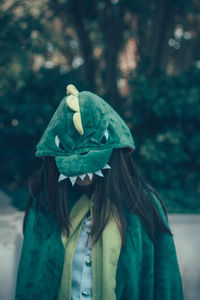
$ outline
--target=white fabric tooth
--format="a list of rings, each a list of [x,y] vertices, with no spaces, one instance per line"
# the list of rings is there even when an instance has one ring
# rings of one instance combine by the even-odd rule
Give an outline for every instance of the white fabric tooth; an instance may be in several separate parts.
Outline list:
[[[81,174],[83,175],[79,175],[79,176],[81,179],[82,181],[86,175],[87,174]]]
[[[61,173],[59,176],[58,181],[59,182],[69,177]]]
[[[74,185],[77,178],[77,176],[72,176],[70,177],[69,177],[72,184],[73,185]]]
[[[104,176],[101,171],[102,170],[99,170],[95,172],[94,173],[99,176],[104,177]]]
[[[111,169],[111,167],[107,164],[101,169]]]
[[[108,138],[108,130],[106,129],[104,134],[106,138],[107,140]]]
[[[93,173],[88,173],[88,175],[90,179],[91,181],[93,177]]]

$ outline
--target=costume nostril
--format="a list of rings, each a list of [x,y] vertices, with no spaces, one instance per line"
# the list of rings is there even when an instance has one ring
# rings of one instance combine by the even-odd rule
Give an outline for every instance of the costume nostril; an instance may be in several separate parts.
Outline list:
[[[89,152],[81,152],[83,153],[79,153],[79,155],[85,155]]]

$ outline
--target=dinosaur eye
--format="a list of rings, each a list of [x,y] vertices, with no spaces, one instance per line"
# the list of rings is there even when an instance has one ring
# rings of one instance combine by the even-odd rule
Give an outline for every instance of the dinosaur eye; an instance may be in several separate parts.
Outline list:
[[[108,133],[107,128],[104,133],[104,135],[101,140],[101,142],[100,140],[101,144],[105,144],[107,141],[109,136]]]
[[[55,141],[55,143],[58,148],[62,150],[64,150],[64,146],[61,144],[60,140],[56,134]]]

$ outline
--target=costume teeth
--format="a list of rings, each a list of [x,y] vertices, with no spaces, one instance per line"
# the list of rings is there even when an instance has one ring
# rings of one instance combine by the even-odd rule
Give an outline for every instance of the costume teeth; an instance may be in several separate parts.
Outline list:
[[[69,177],[72,184],[74,187],[75,182],[77,178],[77,176],[71,176]]]
[[[86,174],[78,175],[81,179],[81,180],[85,180],[84,179],[87,174],[88,173],[84,173]]]
[[[103,172],[102,174],[101,170],[97,170],[99,171],[94,172],[95,174],[101,177],[104,177]]]
[[[95,174],[101,177],[104,177],[103,173],[101,171],[101,169],[97,171],[93,173],[88,173],[83,174],[76,176],[70,176],[70,177],[65,175],[61,173],[58,179],[58,182],[60,182],[65,179],[69,177],[72,184],[74,186],[75,183],[78,176],[82,179],[80,180],[84,180],[84,179],[86,176],[88,174],[90,180],[92,180],[94,174]],[[107,163],[102,169],[111,169],[111,168]]]
[[[93,173],[87,173],[90,179],[91,181],[93,177]]]
[[[59,182],[69,177],[61,173],[59,176],[58,181]]]
[[[111,167],[107,164],[101,169],[111,169]]]

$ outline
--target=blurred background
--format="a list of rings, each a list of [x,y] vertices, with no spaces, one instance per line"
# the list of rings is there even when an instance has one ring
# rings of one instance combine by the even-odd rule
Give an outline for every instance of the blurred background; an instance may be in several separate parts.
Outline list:
[[[157,189],[162,197],[168,211],[174,233],[184,285],[186,298],[199,300],[200,290],[200,267],[196,263],[195,257],[199,257],[200,239],[196,242],[199,235],[200,215],[200,61],[200,0],[54,0],[0,0],[0,138],[0,204],[1,228],[12,230],[16,225],[12,215],[22,218],[28,195],[28,178],[41,163],[40,159],[35,157],[35,147],[61,100],[65,96],[67,84],[72,83],[80,90],[89,90],[95,92],[113,106],[127,123],[134,137],[136,149],[133,153],[136,162],[144,174]],[[0,255],[3,259],[8,260],[8,248],[4,247]],[[3,233],[4,246],[9,244]],[[11,299],[6,293],[0,299]],[[191,271],[191,264],[195,272]]]
[[[196,0],[159,0],[155,1],[133,0],[38,0],[32,1],[0,0],[0,76],[0,134],[1,138],[0,175],[1,188],[13,197],[14,205],[24,210],[27,197],[27,179],[41,163],[40,159],[34,157],[35,147],[55,110],[64,96],[66,84],[74,83],[80,91],[88,89],[100,95],[113,106],[126,121],[133,134],[136,146],[134,157],[145,176],[149,178],[161,194],[169,212],[200,212],[200,196],[200,134],[200,2]]]

